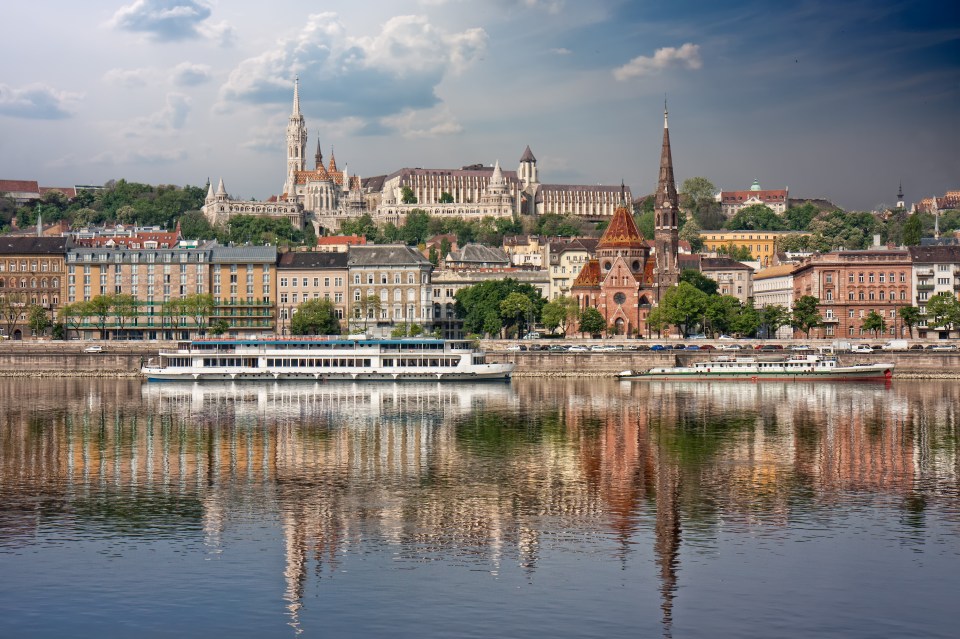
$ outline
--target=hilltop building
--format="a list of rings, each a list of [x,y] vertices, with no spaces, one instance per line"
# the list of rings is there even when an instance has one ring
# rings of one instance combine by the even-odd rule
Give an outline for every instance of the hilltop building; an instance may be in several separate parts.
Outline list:
[[[777,214],[782,214],[788,209],[789,193],[787,188],[780,190],[767,190],[761,189],[759,182],[754,180],[749,190],[731,191],[721,191],[716,197],[721,205],[723,214],[727,217],[731,217],[744,208],[755,205],[764,205],[770,208]]]

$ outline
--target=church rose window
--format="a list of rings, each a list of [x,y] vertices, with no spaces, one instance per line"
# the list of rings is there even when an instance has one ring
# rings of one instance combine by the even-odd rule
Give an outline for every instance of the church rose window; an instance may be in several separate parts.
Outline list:
[[[615,294],[613,299],[616,304],[621,305],[625,303],[626,299],[625,293],[619,292]]]

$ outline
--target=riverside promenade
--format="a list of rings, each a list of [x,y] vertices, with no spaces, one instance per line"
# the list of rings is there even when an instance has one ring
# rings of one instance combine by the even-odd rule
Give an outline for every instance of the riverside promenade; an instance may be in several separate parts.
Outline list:
[[[173,350],[176,342],[110,341],[17,341],[5,340],[0,343],[0,377],[139,377],[141,362],[157,355],[159,350]],[[641,370],[709,359],[723,353],[716,351],[634,351],[584,352],[516,351],[506,350],[517,341],[485,340],[481,343],[491,363],[515,362],[515,377],[612,377],[624,370]],[[960,379],[960,352],[911,351],[877,352],[870,354],[841,353],[837,355],[842,364],[888,361],[895,364],[894,379]],[[617,344],[612,340],[536,340],[539,345],[568,344]],[[101,345],[102,353],[88,353],[83,350],[92,344]],[[727,354],[746,356],[754,353],[751,349]]]

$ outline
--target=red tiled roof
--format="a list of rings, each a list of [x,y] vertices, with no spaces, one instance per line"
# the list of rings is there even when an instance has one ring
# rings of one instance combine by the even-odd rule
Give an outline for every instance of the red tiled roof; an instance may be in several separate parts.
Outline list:
[[[786,202],[788,194],[787,190],[760,190],[756,191],[748,190],[743,191],[721,192],[721,201],[724,203],[734,203],[746,201],[752,198],[756,198],[763,202]]]
[[[38,181],[24,180],[0,180],[0,192],[20,192],[39,193]]]
[[[591,259],[584,265],[571,288],[584,287],[596,287],[600,284],[602,277],[599,261],[595,259]]]
[[[317,238],[317,245],[364,245],[367,241],[365,237],[353,235],[346,236],[340,235],[338,236],[322,236]]]
[[[638,248],[644,246],[644,240],[638,229],[628,208],[623,205],[618,206],[610,223],[603,233],[597,246],[598,250],[609,248]]]
[[[50,191],[59,191],[69,198],[73,198],[76,197],[76,191],[75,187],[39,187],[39,193],[41,197]]]

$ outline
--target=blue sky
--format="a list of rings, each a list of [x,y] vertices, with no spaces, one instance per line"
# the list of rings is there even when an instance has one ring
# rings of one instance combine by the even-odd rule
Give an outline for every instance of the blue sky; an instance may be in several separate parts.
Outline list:
[[[43,0],[11,3],[4,8],[5,34],[0,46],[0,178],[39,180],[42,185],[97,184],[120,177],[152,183],[197,184],[221,178],[234,196],[265,198],[282,189],[285,163],[284,132],[291,105],[293,77],[299,74],[311,159],[319,135],[326,160],[333,146],[339,165],[366,177],[406,167],[451,168],[480,162],[514,169],[526,144],[532,146],[544,183],[618,183],[623,179],[637,195],[650,192],[656,184],[664,95],[668,96],[676,179],[705,176],[721,189],[747,188],[755,178],[766,188],[789,187],[793,197],[826,197],[847,208],[868,209],[893,202],[901,178],[908,202],[960,187],[960,12],[957,3],[845,1],[773,2],[506,0],[380,0],[322,4],[291,1],[123,0],[85,3]]]

